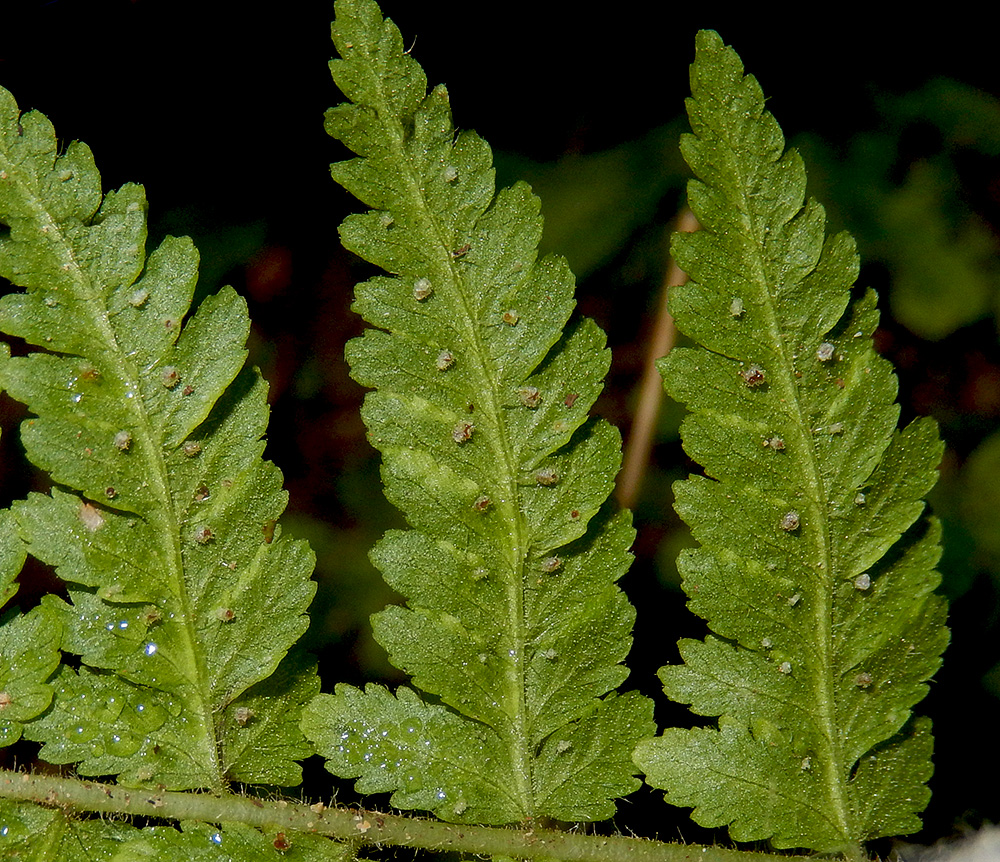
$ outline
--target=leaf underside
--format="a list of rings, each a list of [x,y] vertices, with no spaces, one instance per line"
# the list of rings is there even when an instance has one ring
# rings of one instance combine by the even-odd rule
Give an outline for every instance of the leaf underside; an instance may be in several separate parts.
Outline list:
[[[634,612],[615,583],[630,563],[631,524],[627,513],[612,514],[606,503],[619,462],[620,436],[607,423],[587,420],[609,362],[602,332],[588,319],[567,325],[573,306],[573,277],[562,259],[536,257],[541,225],[538,201],[523,183],[495,194],[491,150],[475,133],[453,131],[447,91],[439,86],[428,93],[424,72],[404,50],[399,32],[371,0],[339,0],[332,34],[341,59],[331,62],[333,78],[350,101],[328,112],[327,129],[360,157],[333,165],[333,177],[373,210],[349,217],[340,228],[344,246],[390,273],[358,285],[354,308],[374,327],[346,349],[354,378],[370,388],[363,411],[371,442],[382,452],[385,491],[413,529],[387,533],[373,552],[374,562],[408,604],[389,608],[372,618],[376,638],[428,699],[409,689],[339,687],[308,706],[303,725],[336,775],[356,778],[361,792],[391,791],[393,806],[431,810],[445,820],[504,824],[542,815],[563,820],[597,820],[614,814],[613,800],[638,787],[629,753],[638,739],[653,732],[650,703],[636,694],[611,694],[624,680]]]
[[[349,849],[317,834],[279,832],[273,829],[258,830],[241,823],[209,824],[184,821],[179,829],[172,826],[133,827],[126,823],[109,820],[76,820],[58,808],[45,808],[32,804],[0,800],[0,858],[14,860],[86,860],[90,862],[189,862],[232,860],[243,862],[341,862],[349,858]]]
[[[23,735],[42,743],[41,758],[53,764],[73,764],[81,775],[116,775],[121,782],[179,789],[224,787],[230,782],[298,784],[302,773],[296,761],[312,753],[297,724],[298,712],[320,687],[312,663],[288,651],[306,628],[313,558],[306,544],[281,537],[273,524],[287,503],[278,469],[262,459],[267,418],[266,386],[256,371],[243,368],[249,327],[245,303],[228,287],[191,309],[199,256],[189,240],[168,237],[146,258],[146,205],[142,188],[131,184],[102,196],[100,178],[87,145],[73,142],[60,154],[51,123],[37,112],[20,115],[11,94],[0,92],[0,274],[27,291],[0,298],[0,329],[38,349],[22,357],[0,356],[0,385],[34,414],[22,425],[22,441],[31,461],[48,471],[55,485],[50,494],[33,493],[12,507],[17,529],[29,552],[52,567],[67,584],[69,601],[50,595],[28,614],[4,617],[0,643],[34,643],[34,659],[14,658],[24,678],[8,684],[15,712],[4,709],[3,743]],[[58,665],[58,649],[79,656],[79,665]],[[0,530],[15,529],[6,513]]]
[[[700,33],[688,107],[693,133],[684,137],[681,148],[697,178],[689,184],[689,200],[703,230],[674,237],[675,258],[693,280],[672,293],[671,307],[679,328],[699,346],[676,350],[660,364],[668,391],[692,411],[681,428],[685,449],[706,473],[675,484],[677,508],[700,544],[679,560],[690,609],[706,619],[712,633],[703,641],[680,641],[683,664],[660,669],[665,692],[701,716],[718,717],[718,727],[670,730],[638,747],[635,761],[672,804],[692,807],[694,820],[705,826],[728,826],[735,840],[770,840],[775,846],[852,853],[864,840],[918,830],[932,766],[929,721],[910,717],[947,645],[944,601],[935,595],[940,528],[933,519],[920,520],[942,451],[934,422],[923,418],[897,430],[896,381],[889,364],[874,353],[871,336],[878,322],[874,293],[852,290],[859,266],[852,238],[845,234],[826,237],[823,208],[805,200],[805,168],[764,106],[760,87],[714,32]]]

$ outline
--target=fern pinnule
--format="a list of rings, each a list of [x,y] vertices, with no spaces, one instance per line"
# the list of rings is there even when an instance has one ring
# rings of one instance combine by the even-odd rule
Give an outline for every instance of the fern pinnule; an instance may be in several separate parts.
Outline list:
[[[385,492],[414,529],[387,533],[372,555],[388,582],[407,598],[407,607],[391,607],[372,618],[376,637],[429,700],[408,689],[338,687],[309,706],[304,725],[335,774],[356,778],[359,791],[392,791],[396,807],[429,809],[449,821],[503,823],[541,816],[567,820],[601,819],[614,813],[613,799],[637,787],[628,753],[638,738],[652,731],[650,704],[634,693],[618,696],[635,613],[615,583],[627,568],[632,531],[627,514],[611,514],[606,503],[620,459],[619,434],[606,423],[587,420],[609,362],[603,335],[590,320],[567,324],[573,308],[573,278],[562,259],[536,257],[541,225],[538,201],[523,182],[495,193],[491,149],[477,134],[453,130],[447,90],[439,85],[428,93],[424,72],[404,49],[399,32],[371,0],[338,0],[333,35],[341,59],[331,62],[334,79],[351,102],[330,110],[326,127],[360,157],[333,165],[333,177],[373,210],[347,218],[340,231],[344,246],[391,273],[359,284],[354,308],[375,328],[348,345],[353,377],[370,388],[363,411],[371,442],[382,452]]]
[[[0,385],[34,414],[21,428],[27,456],[57,483],[50,494],[33,493],[13,507],[18,529],[30,553],[52,566],[67,583],[70,603],[48,595],[40,608],[62,624],[61,649],[81,656],[79,670],[63,663],[52,683],[54,699],[46,714],[24,726],[25,736],[43,743],[42,757],[53,763],[74,763],[82,775],[119,775],[124,782],[154,782],[177,789],[223,786],[230,781],[289,784],[301,776],[295,760],[311,753],[297,726],[297,707],[319,689],[313,668],[293,658],[278,677],[268,680],[306,627],[305,611],[314,592],[311,552],[304,543],[264,534],[286,505],[279,470],[261,458],[267,419],[266,386],[255,371],[243,369],[249,326],[245,304],[230,287],[208,297],[191,313],[199,257],[190,240],[168,237],[146,258],[146,204],[142,188],[131,184],[104,196],[89,148],[73,142],[60,154],[50,121],[36,112],[20,115],[10,93],[0,92],[0,274],[27,290],[0,299],[0,329],[38,348],[22,357],[1,356]],[[271,757],[261,758],[248,743],[267,727]],[[251,698],[256,721],[242,727],[233,716]]]
[[[700,544],[678,561],[691,610],[705,618],[712,633],[705,641],[681,640],[682,663],[659,672],[667,694],[703,716],[719,717],[717,728],[671,729],[638,747],[636,761],[672,804],[694,807],[694,820],[706,826],[728,825],[733,838],[857,855],[864,840],[916,830],[931,769],[929,722],[911,717],[947,642],[944,601],[934,594],[940,529],[933,519],[919,521],[942,451],[933,421],[922,418],[897,431],[896,381],[889,363],[874,352],[871,338],[878,321],[874,294],[852,289],[859,268],[853,242],[845,233],[826,238],[823,208],[806,200],[803,160],[785,142],[754,78],[744,75],[739,58],[712,32],[700,33],[688,107],[693,133],[682,140],[683,153],[698,178],[689,184],[689,201],[704,230],[675,236],[674,255],[693,280],[672,293],[671,307],[679,328],[700,346],[675,350],[661,365],[668,391],[692,410],[681,428],[684,446],[706,473],[675,484],[677,508]]]

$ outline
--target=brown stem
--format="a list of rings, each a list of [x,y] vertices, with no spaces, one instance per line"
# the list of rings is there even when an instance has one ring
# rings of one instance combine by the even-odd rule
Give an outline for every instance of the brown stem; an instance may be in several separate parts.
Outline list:
[[[616,496],[622,508],[633,508],[637,500],[652,446],[655,428],[663,392],[662,380],[655,363],[673,348],[676,338],[676,328],[668,307],[669,288],[686,284],[687,276],[671,258],[662,291],[659,311],[648,349],[638,404],[625,450],[623,467],[618,477]],[[693,232],[699,228],[698,222],[686,206],[676,220],[676,231]]]

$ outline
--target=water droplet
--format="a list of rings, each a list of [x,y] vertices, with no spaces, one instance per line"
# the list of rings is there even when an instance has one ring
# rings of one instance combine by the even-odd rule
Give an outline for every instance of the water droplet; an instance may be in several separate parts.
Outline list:
[[[223,838],[220,832],[213,832],[209,838],[210,842],[216,845],[221,845],[223,842]]]
[[[122,630],[126,629],[130,626],[129,625],[128,621],[124,620],[122,620],[118,622],[118,628]]]
[[[71,400],[75,403],[79,403],[82,399],[83,396],[82,393],[72,393]]]
[[[158,647],[156,643],[150,642],[145,645],[144,650],[145,655],[149,656],[153,656],[157,653]]]

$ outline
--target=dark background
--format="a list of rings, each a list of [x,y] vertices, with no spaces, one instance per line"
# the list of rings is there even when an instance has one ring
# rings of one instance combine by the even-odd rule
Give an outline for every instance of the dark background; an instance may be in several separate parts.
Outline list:
[[[868,264],[861,279],[879,289],[887,315],[877,344],[899,366],[904,417],[927,412],[939,418],[949,449],[933,504],[945,522],[944,590],[953,600],[953,644],[925,706],[937,729],[936,771],[924,840],[1000,818],[998,678],[996,509],[970,509],[966,499],[991,483],[971,456],[999,426],[1000,368],[996,323],[996,271],[981,256],[972,262],[988,287],[971,303],[952,294],[950,272],[927,274],[935,286],[926,302],[959,305],[958,322],[943,333],[893,319],[906,238],[878,219],[876,208],[928,163],[947,181],[932,215],[946,248],[972,218],[995,248],[1000,224],[1000,164],[989,128],[1000,86],[992,26],[944,14],[876,25],[863,10],[808,9],[809,19],[770,7],[767,17],[703,12],[672,4],[619,0],[603,15],[585,14],[576,2],[486,3],[386,0],[382,8],[398,24],[431,83],[448,82],[458,128],[475,128],[495,147],[502,183],[526,174],[543,196],[547,249],[566,253],[580,278],[580,307],[607,329],[616,360],[598,410],[626,433],[665,260],[667,226],[682,203],[683,170],[675,151],[696,29],[715,27],[757,76],[787,137],[801,144],[833,223],[855,231]],[[345,154],[322,130],[322,111],[339,100],[328,74],[330,2],[269,3],[266,14],[227,2],[7,2],[0,37],[0,80],[24,110],[43,110],[64,139],[90,143],[108,190],[130,181],[144,184],[150,203],[151,243],[168,233],[193,235],[204,257],[200,294],[231,282],[248,298],[253,321],[252,358],[270,382],[273,409],[268,454],[284,471],[291,496],[286,528],[310,539],[319,556],[320,591],[309,636],[326,681],[402,681],[370,638],[366,616],[392,598],[365,558],[377,535],[400,520],[378,493],[377,462],[357,413],[364,392],[348,378],[342,347],[362,326],[349,309],[353,284],[370,270],[338,247],[336,227],[357,205],[329,180],[327,164]],[[640,609],[630,686],[658,695],[655,667],[676,659],[675,639],[704,632],[683,606],[672,558],[687,539],[670,508],[669,483],[689,470],[675,437],[679,411],[668,404],[638,512],[637,562],[623,584]],[[962,132],[962,110],[900,109],[901,98],[944,76],[975,88],[986,131]],[[622,805],[617,827],[668,838],[705,839],[681,811],[666,809],[647,792]],[[0,443],[0,492],[7,501],[45,483],[23,463],[15,431],[20,409],[4,397]],[[659,703],[660,726],[691,721],[684,708]],[[309,792],[329,795],[328,776],[310,768]],[[34,570],[26,589],[47,583],[45,573]]]

